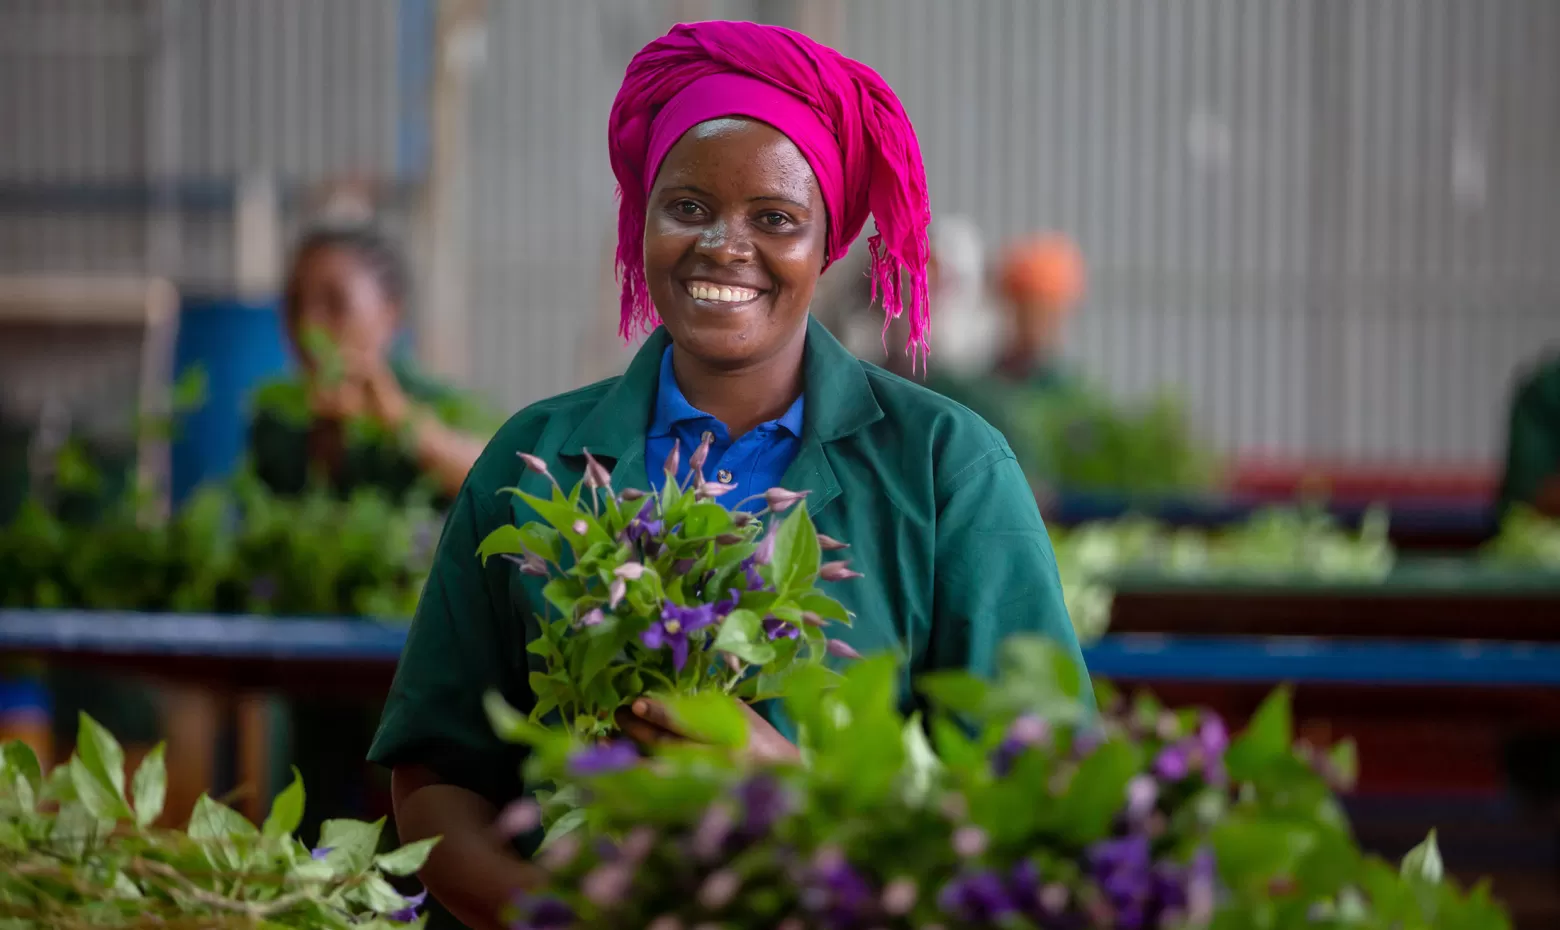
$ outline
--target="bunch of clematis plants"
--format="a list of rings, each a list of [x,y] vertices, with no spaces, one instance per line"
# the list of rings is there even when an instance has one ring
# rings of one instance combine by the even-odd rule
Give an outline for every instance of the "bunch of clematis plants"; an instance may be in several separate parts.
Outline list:
[[[1359,851],[1334,793],[1354,777],[1352,744],[1319,751],[1294,742],[1288,693],[1275,693],[1233,741],[1216,715],[1103,694],[1098,715],[1080,709],[1077,668],[1045,640],[1017,637],[1006,645],[1002,674],[991,684],[962,674],[935,674],[920,681],[933,711],[925,723],[897,711],[898,670],[892,657],[864,658],[833,683],[809,667],[794,674],[786,700],[808,756],[804,764],[755,766],[742,762],[745,718],[728,703],[701,694],[677,701],[676,714],[708,737],[707,743],[660,746],[651,757],[538,726],[490,695],[489,714],[502,737],[529,744],[528,779],[570,779],[583,790],[582,827],[545,847],[538,858],[551,880],[517,897],[507,920],[515,930],[568,928],[863,928],[1024,928],[1101,930],[1338,928],[1480,930],[1510,926],[1483,886],[1467,894],[1444,878],[1433,836],[1396,867]],[[500,821],[513,829],[529,828],[541,815],[533,801],[520,801]]]
[[[688,480],[678,481],[680,450],[675,446],[665,465],[665,484],[656,492],[613,488],[609,471],[588,454],[584,480],[565,492],[538,457],[521,454],[529,470],[553,480],[550,499],[511,489],[543,519],[497,529],[482,542],[478,556],[509,558],[523,574],[549,579],[541,590],[548,609],[527,649],[542,661],[529,680],[537,701],[529,716],[535,721],[560,719],[566,729],[592,739],[612,734],[616,709],[647,693],[666,698],[713,692],[752,702],[776,698],[795,668],[819,665],[827,655],[855,655],[845,643],[829,639],[823,628],[852,619],[840,603],[817,588],[818,583],[858,577],[843,560],[823,561],[823,553],[847,546],[817,532],[805,507],[805,493],[771,487],[747,499],[764,505],[756,514],[725,507],[717,501],[734,487],[705,480],[702,469],[710,447],[706,442],[691,454]]]

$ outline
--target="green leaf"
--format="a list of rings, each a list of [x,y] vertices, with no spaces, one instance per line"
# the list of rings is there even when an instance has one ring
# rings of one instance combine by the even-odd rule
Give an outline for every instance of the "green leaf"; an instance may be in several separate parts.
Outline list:
[[[1293,725],[1290,692],[1287,688],[1278,688],[1265,700],[1251,719],[1245,732],[1233,742],[1225,758],[1231,778],[1237,781],[1251,781],[1264,769],[1293,755]]]
[[[371,823],[345,819],[327,820],[321,827],[319,847],[331,849],[326,861],[341,864],[346,872],[353,873],[364,871],[374,859],[384,823],[383,819]]]
[[[545,560],[555,563],[560,562],[561,552],[560,534],[550,527],[539,523],[529,523],[519,529],[522,545],[531,552]]]
[[[543,746],[553,742],[559,737],[546,727],[531,722],[527,717],[516,710],[496,691],[488,691],[484,696],[483,705],[490,724],[499,738],[511,743],[521,743],[533,746]]]
[[[803,500],[772,532],[777,533],[773,557],[770,568],[774,585],[781,594],[799,594],[811,588],[819,570],[821,551],[815,527]]]
[[[586,643],[579,673],[578,680],[588,685],[620,654],[626,638],[615,623],[604,629],[609,625],[604,623],[600,627],[590,630],[585,636]]]
[[[570,544],[576,552],[581,552],[598,543],[612,543],[611,539],[593,515],[570,504],[562,504],[533,496],[517,490],[516,494],[528,504]],[[573,527],[582,521],[587,529],[584,534],[577,533]]]
[[[975,714],[986,708],[989,700],[990,686],[986,681],[967,672],[950,670],[924,674],[917,679],[916,686],[935,706],[943,710],[963,714]]]
[[[1400,871],[1404,878],[1414,882],[1438,886],[1444,879],[1444,865],[1438,847],[1436,830],[1432,829],[1424,840],[1408,852],[1403,858]]]
[[[1141,749],[1120,740],[1111,740],[1101,746],[1081,763],[1064,798],[1059,801],[1062,835],[1071,842],[1082,845],[1107,837],[1112,821],[1125,805],[1127,785],[1141,767]]]
[[[224,840],[236,837],[251,837],[259,834],[254,825],[236,811],[202,793],[194,807],[187,832],[189,837],[196,840]]]
[[[682,521],[681,537],[688,540],[711,538],[730,531],[735,527],[730,511],[712,500],[695,504],[689,508]]]
[[[161,815],[164,808],[166,792],[165,744],[160,743],[141,761],[131,782],[131,792],[136,823],[144,828],[150,825]]]
[[[543,588],[543,597],[566,618],[572,617],[578,602],[583,594],[582,586],[578,579],[571,577],[558,577],[549,581]]]
[[[49,833],[50,845],[69,859],[78,860],[84,856],[88,848],[96,842],[98,819],[79,803],[67,803],[60,808]]]
[[[515,526],[506,524],[496,528],[485,537],[480,544],[477,553],[484,567],[489,558],[496,555],[518,555],[525,551],[521,531]]]
[[[739,609],[733,611],[721,622],[713,646],[717,650],[726,652],[750,664],[762,665],[773,660],[777,654],[775,649],[763,635],[761,618],[752,611]]]
[[[6,743],[0,753],[0,758],[8,772],[25,780],[33,794],[37,796],[43,788],[43,779],[41,766],[32,749],[25,743],[17,739]]]
[[[390,885],[382,876],[370,875],[363,883],[353,890],[352,897],[365,907],[377,914],[392,914],[408,906],[405,898]]]
[[[661,697],[678,728],[691,740],[702,743],[739,749],[746,745],[749,734],[746,716],[736,700],[718,692],[701,692],[689,695],[674,695]]]
[[[432,851],[439,841],[437,836],[408,844],[392,852],[378,856],[375,860],[376,867],[389,874],[399,876],[407,876],[415,873],[423,867]]]
[[[67,764],[69,774],[76,798],[90,814],[97,818],[110,819],[128,819],[130,814],[123,801],[112,793],[97,774],[91,771],[81,757],[75,756]]]
[[[80,712],[79,719],[77,753],[92,774],[98,777],[102,782],[120,802],[124,802],[125,779],[123,751],[115,738],[86,712]]]
[[[798,601],[798,606],[803,610],[811,612],[826,620],[834,621],[846,625],[851,625],[852,619],[848,610],[838,601],[819,591],[813,591],[801,596]]]
[[[262,826],[262,835],[267,838],[278,839],[291,836],[298,828],[302,821],[305,808],[306,794],[301,774],[297,768],[292,767],[293,779],[289,786],[277,795]]]

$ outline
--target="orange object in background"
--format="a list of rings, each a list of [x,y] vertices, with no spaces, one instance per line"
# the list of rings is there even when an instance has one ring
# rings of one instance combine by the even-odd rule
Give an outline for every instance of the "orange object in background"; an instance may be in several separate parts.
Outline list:
[[[1426,465],[1415,463],[1381,463],[1368,465],[1333,461],[1304,461],[1244,458],[1238,461],[1226,471],[1230,492],[1279,499],[1291,499],[1305,490],[1317,491],[1336,501],[1363,501],[1411,498],[1493,502],[1499,482],[1499,469],[1483,464]]]
[[[53,751],[51,706],[46,689],[38,678],[28,676],[0,680],[0,745],[14,740],[28,745],[44,766],[49,767]]]
[[[1002,292],[1012,300],[1026,303],[1031,302],[1054,308],[1068,307],[1080,300],[1085,288],[1085,268],[1081,252],[1073,241],[1066,236],[1052,233],[1019,242],[1009,248],[1001,266],[1000,285]]]

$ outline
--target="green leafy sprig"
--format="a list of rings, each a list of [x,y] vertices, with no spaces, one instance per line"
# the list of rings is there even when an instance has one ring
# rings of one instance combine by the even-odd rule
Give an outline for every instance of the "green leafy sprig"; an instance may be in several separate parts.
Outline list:
[[[773,487],[749,499],[765,503],[756,515],[726,508],[717,500],[734,488],[703,479],[707,442],[692,453],[688,479],[678,481],[678,450],[667,460],[664,486],[650,494],[632,488],[614,492],[609,472],[588,453],[585,477],[566,493],[537,457],[521,454],[530,470],[553,481],[548,498],[509,488],[542,520],[498,529],[481,542],[480,558],[508,558],[526,575],[548,579],[540,592],[548,608],[527,651],[540,657],[543,669],[531,673],[530,686],[537,699],[529,718],[540,722],[558,714],[568,729],[594,739],[615,731],[615,710],[647,692],[669,699],[712,692],[755,703],[779,696],[788,677],[803,667],[818,667],[828,655],[854,655],[849,647],[824,633],[829,623],[850,624],[850,614],[817,584],[857,577],[844,561],[823,562],[823,552],[846,547],[816,531],[801,493]]]
[[[384,854],[378,851],[383,824],[334,819],[323,824],[320,847],[312,851],[293,836],[303,816],[305,792],[298,778],[276,798],[266,820],[258,827],[230,808],[202,795],[185,830],[156,828],[164,806],[166,775],[162,745],[146,756],[127,783],[122,749],[109,732],[83,714],[75,755],[46,775],[30,749],[20,742],[7,743],[0,752],[0,926],[8,930],[77,930],[81,928],[176,928],[334,930],[422,926],[417,910],[423,896],[406,897],[391,884],[391,877],[408,876],[420,869],[437,841],[427,839]]]

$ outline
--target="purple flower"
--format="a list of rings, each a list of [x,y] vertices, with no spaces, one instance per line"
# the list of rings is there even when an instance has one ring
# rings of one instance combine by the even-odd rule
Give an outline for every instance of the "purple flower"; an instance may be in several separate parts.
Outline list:
[[[574,775],[584,777],[606,774],[622,770],[637,764],[640,755],[633,743],[626,741],[616,741],[586,748],[575,753],[569,761],[569,771]]]
[[[577,917],[569,906],[560,900],[549,897],[527,898],[522,897],[517,903],[522,916],[516,922],[511,924],[509,930],[564,930],[574,925]]]
[[[846,862],[842,854],[832,850],[818,854],[801,899],[803,906],[810,911],[822,914],[826,925],[840,927],[854,926],[876,908],[876,897],[869,882]]]
[[[1154,762],[1154,769],[1157,775],[1167,781],[1176,782],[1184,779],[1200,766],[1200,757],[1199,748],[1195,740],[1183,740],[1163,748]]]
[[[426,890],[414,896],[405,897],[407,906],[390,914],[389,919],[394,922],[411,923],[417,919],[419,909],[425,901],[427,896]]]
[[[1101,889],[1116,915],[1116,925],[1124,930],[1137,930],[1144,926],[1148,907],[1158,887],[1152,870],[1149,840],[1144,835],[1132,835],[1100,842],[1087,851],[1092,876]]]
[[[664,530],[664,524],[661,520],[647,519],[641,516],[635,516],[623,532],[628,542],[633,543],[639,543],[650,537],[658,537]]]
[[[738,830],[744,839],[753,840],[767,834],[780,819],[788,813],[790,806],[790,799],[782,783],[772,775],[758,774],[747,779],[737,790],[737,795],[742,811],[742,818]]]
[[[762,622],[763,629],[768,639],[796,639],[800,634],[799,629],[793,625],[774,617],[766,617]]]
[[[757,553],[741,561],[740,566],[743,572],[743,580],[746,591],[753,592],[767,590],[767,586],[758,569]]]
[[[324,860],[332,851],[332,847],[320,847],[311,851],[311,859],[318,861]]]
[[[1014,720],[1003,740],[993,752],[991,761],[993,773],[1000,777],[1004,777],[1009,774],[1020,756],[1028,749],[1043,745],[1049,740],[1050,732],[1049,724],[1042,718],[1026,714]]]
[[[1139,774],[1129,781],[1127,788],[1127,814],[1130,821],[1140,823],[1145,820],[1154,812],[1158,797],[1158,785],[1152,776]]]
[[[714,625],[717,621],[716,605],[706,604],[684,607],[668,602],[663,609],[660,619],[640,635],[641,642],[648,648],[657,650],[669,647],[672,652],[675,669],[680,672],[686,664],[689,651],[689,633]]]
[[[943,888],[938,898],[939,908],[963,922],[978,924],[996,923],[1017,909],[1001,877],[989,870],[962,874]]]
[[[1206,758],[1211,759],[1222,757],[1229,744],[1228,732],[1223,721],[1218,715],[1210,713],[1204,717],[1198,730],[1197,739],[1199,745]]]

